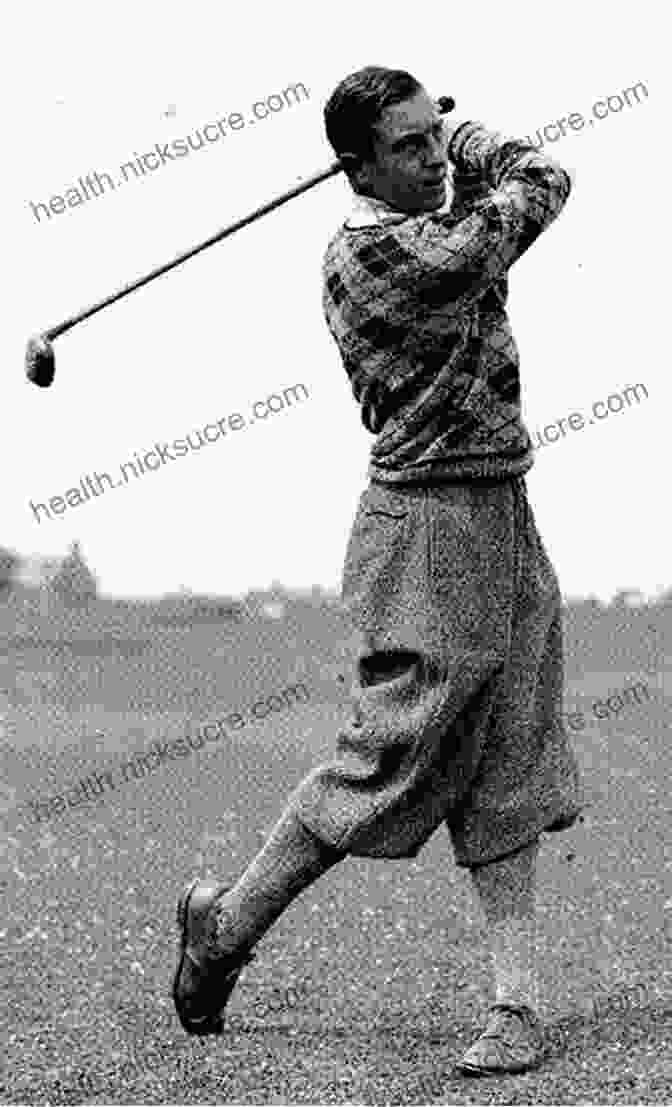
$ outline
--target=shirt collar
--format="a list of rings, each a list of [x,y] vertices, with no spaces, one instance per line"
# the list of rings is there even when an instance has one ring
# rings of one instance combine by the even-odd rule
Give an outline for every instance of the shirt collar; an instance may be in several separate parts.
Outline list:
[[[409,218],[409,213],[394,208],[386,202],[375,197],[369,197],[356,194],[352,210],[345,222],[347,228],[352,229],[367,226],[397,223]],[[440,207],[429,214],[446,214],[452,206],[454,195],[449,179],[446,199]]]

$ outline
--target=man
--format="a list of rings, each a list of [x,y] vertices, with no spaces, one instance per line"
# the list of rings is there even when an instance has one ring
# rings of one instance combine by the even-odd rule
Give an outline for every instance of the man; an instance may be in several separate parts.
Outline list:
[[[339,734],[335,762],[317,768],[299,785],[266,844],[233,888],[196,880],[179,900],[180,958],[174,981],[174,1000],[182,1025],[191,1034],[222,1033],[221,1012],[254,946],[295,896],[345,856],[412,859],[442,821],[449,831],[457,864],[469,869],[488,927],[496,992],[486,1028],[458,1065],[464,1074],[519,1072],[539,1064],[544,1055],[543,1027],[536,1011],[534,878],[540,835],[571,826],[581,811],[577,765],[562,724],[563,660],[559,583],[536,528],[523,476],[534,464],[531,440],[521,420],[517,351],[505,312],[508,270],[562,210],[571,189],[567,172],[529,145],[490,132],[477,122],[446,123],[421,85],[408,73],[371,66],[349,76],[335,89],[325,108],[326,136],[343,163],[356,196],[356,210],[330,241],[324,258],[324,311],[373,443],[368,485],[360,500],[344,563],[343,593],[361,637],[350,722]]]

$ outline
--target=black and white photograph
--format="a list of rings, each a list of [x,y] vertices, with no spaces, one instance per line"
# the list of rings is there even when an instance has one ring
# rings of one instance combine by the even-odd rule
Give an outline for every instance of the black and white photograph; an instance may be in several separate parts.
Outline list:
[[[3,11],[3,275],[0,584],[0,958],[0,1105],[239,1105],[672,1104],[672,580],[668,504],[670,383],[664,356],[665,173],[666,18],[661,5],[503,5],[228,5],[26,0]]]

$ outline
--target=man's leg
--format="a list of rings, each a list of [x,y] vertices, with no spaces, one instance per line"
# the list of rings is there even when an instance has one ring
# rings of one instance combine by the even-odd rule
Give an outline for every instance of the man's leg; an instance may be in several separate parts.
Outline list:
[[[249,865],[233,888],[218,899],[214,907],[213,955],[221,957],[252,947],[300,893],[343,858],[344,854],[329,847],[316,838],[303,824],[290,806],[282,815],[265,844]]]
[[[529,846],[498,861],[470,870],[472,880],[487,926],[495,988],[495,1003],[525,1004],[535,1010],[539,1002],[536,959],[536,872],[539,843],[538,839]]]
[[[278,917],[301,892],[343,858],[344,854],[321,842],[305,828],[290,805],[278,821],[266,843],[233,887],[221,892],[208,886],[196,887],[183,906],[181,954],[173,985],[173,996],[183,1026],[188,1032],[198,1034],[221,1033],[221,1012],[233,990],[240,969],[248,958],[249,952]]]
[[[536,871],[539,843],[538,839],[521,850],[500,860],[470,870],[472,880],[487,926],[491,961],[495,985],[495,999],[485,1031],[464,1056],[458,1067],[467,1075],[481,1075],[524,1071],[539,1064],[544,1055],[543,1028],[535,1010],[539,1002],[536,947]]]

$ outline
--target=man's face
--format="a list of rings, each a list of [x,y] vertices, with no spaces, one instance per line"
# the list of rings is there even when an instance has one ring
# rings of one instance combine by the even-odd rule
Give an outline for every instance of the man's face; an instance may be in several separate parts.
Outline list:
[[[359,185],[369,194],[386,202],[397,209],[411,213],[436,210],[447,198],[446,178],[448,171],[447,145],[439,109],[422,88],[413,97],[384,109],[375,127],[373,140],[374,160],[365,162],[360,167],[358,174]]]

